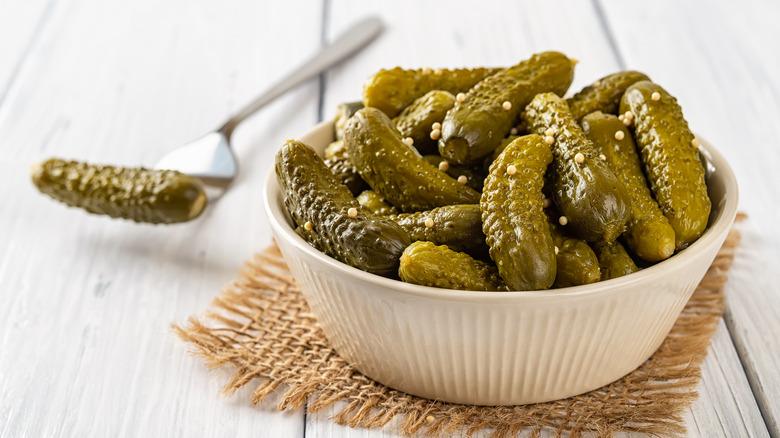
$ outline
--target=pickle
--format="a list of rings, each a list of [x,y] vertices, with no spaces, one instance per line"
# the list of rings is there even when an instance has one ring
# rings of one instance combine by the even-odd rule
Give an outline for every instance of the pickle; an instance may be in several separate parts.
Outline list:
[[[410,242],[408,234],[393,221],[375,215],[360,205],[347,188],[339,182],[322,160],[311,148],[296,140],[289,140],[277,151],[275,162],[276,176],[284,198],[284,202],[295,223],[305,231],[300,233],[315,248],[351,266],[380,275],[392,275],[396,272],[400,255]]]
[[[325,159],[338,158],[348,155],[346,151],[346,147],[344,145],[343,139],[339,139],[330,143],[326,147],[324,151]]]
[[[585,241],[566,235],[562,227],[555,223],[549,221],[550,234],[557,250],[556,259],[557,270],[553,287],[558,288],[588,284],[599,281],[601,276],[598,257]]]
[[[602,154],[607,164],[629,193],[631,214],[623,235],[627,244],[636,255],[646,261],[655,262],[665,259],[673,254],[675,247],[675,232],[653,198],[647,185],[633,138],[624,124],[616,116],[595,112],[583,118],[581,123],[584,131],[601,155]],[[616,139],[616,132],[623,132],[621,141]]]
[[[479,193],[450,177],[427,162],[412,148],[404,143],[400,135],[390,119],[378,109],[368,107],[358,111],[347,123],[344,140],[350,157],[362,178],[378,193],[392,204],[404,212],[427,210],[441,206],[455,204],[473,204],[479,201]]]
[[[342,154],[331,158],[329,158],[324,161],[325,165],[329,168],[336,177],[338,181],[349,188],[353,195],[357,195],[365,190],[370,188],[368,184],[360,177],[355,167],[350,161],[346,154]]]
[[[371,190],[365,190],[358,195],[357,198],[358,203],[378,215],[388,215],[397,213],[397,209],[389,203],[377,193]]]
[[[454,251],[464,252],[480,259],[488,258],[488,249],[482,229],[481,211],[478,204],[463,204],[438,207],[428,211],[401,214],[388,216],[408,232],[412,240],[429,241],[439,245],[446,245]]]
[[[413,70],[407,70],[397,67],[389,70],[382,70],[366,80],[363,87],[363,104],[367,107],[373,107],[379,109],[391,118],[396,116],[416,99],[433,90],[441,90],[454,94],[467,91],[478,82],[484,78],[501,70],[497,68],[453,69],[439,69],[433,70],[429,68]]]
[[[586,115],[595,111],[600,111],[609,114],[616,114],[619,108],[621,98],[627,88],[634,83],[644,80],[650,80],[645,74],[635,71],[623,71],[606,76],[600,79],[593,84],[586,87],[572,97],[566,100],[568,104],[574,119],[578,122]]]
[[[556,261],[554,247],[546,217],[543,211],[543,178],[545,170],[552,160],[552,154],[549,147],[539,135],[529,135],[518,138],[508,145],[490,167],[480,202],[482,213],[483,230],[490,250],[490,255],[497,265],[499,273],[511,290],[536,290],[550,288],[556,276]]]
[[[93,165],[81,162],[50,159],[34,166],[32,170],[32,181],[39,191],[72,207],[79,207],[91,213],[155,224],[167,224],[189,221],[199,216],[207,204],[207,198],[203,184],[197,178],[170,170],[152,170],[141,168],[125,168],[113,166]]]
[[[622,233],[630,214],[628,193],[614,174],[598,156],[593,145],[573,118],[566,103],[559,97],[551,93],[538,94],[527,107],[524,117],[533,133],[553,135],[546,138],[553,141],[552,145],[554,160],[548,171],[552,200],[568,222],[567,228],[571,234],[587,241],[595,241],[602,239],[611,242]]]
[[[644,165],[644,169],[652,192],[660,207],[675,232],[677,249],[683,249],[696,240],[706,229],[711,208],[711,202],[708,196],[705,180],[705,171],[698,152],[698,141],[691,132],[676,99],[660,86],[648,81],[640,81],[629,87],[622,98],[620,113],[631,111],[634,117],[633,123],[635,136]]]
[[[561,53],[555,52],[544,52],[533,56],[529,59],[485,78],[468,91],[463,102],[457,103],[447,114],[442,123],[442,131],[438,146],[440,155],[457,164],[466,164],[471,163],[491,153],[509,133],[517,119],[518,115],[537,93],[550,92],[564,94],[573,80],[574,63]]]
[[[506,290],[504,285],[497,273],[496,268],[487,263],[474,259],[467,254],[450,249],[446,245],[438,246],[431,242],[418,241],[411,244],[401,255],[398,275],[405,282],[422,285],[450,289],[481,291],[491,291]]]
[[[342,140],[344,128],[348,119],[356,112],[363,107],[363,103],[360,101],[343,103],[337,106],[336,113],[334,120],[334,137],[338,140]]]
[[[446,91],[434,90],[417,99],[407,107],[393,120],[402,137],[412,138],[414,147],[422,154],[429,154],[437,151],[437,141],[432,138],[432,124],[441,123],[446,113],[455,104],[455,96]]]
[[[617,241],[610,243],[600,241],[593,244],[593,249],[598,258],[599,267],[601,272],[600,278],[602,281],[630,274],[639,270],[635,263],[622,245]]]
[[[452,164],[442,157],[438,155],[424,155],[423,158],[432,165],[440,169],[444,168],[445,173],[457,180],[462,177],[466,177],[466,182],[465,184],[478,192],[482,191],[483,186],[486,175],[481,168]],[[442,162],[446,162],[446,165],[442,165]]]

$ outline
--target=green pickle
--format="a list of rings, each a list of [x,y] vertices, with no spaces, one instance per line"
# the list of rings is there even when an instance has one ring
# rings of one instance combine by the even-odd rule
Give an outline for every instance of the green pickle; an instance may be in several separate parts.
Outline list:
[[[647,185],[633,138],[624,123],[615,116],[597,111],[584,117],[581,123],[584,131],[599,153],[604,156],[605,161],[629,193],[631,214],[626,226],[626,230],[623,235],[629,248],[641,258],[650,262],[656,262],[671,257],[675,248],[675,232],[653,198]],[[622,133],[620,141],[616,137],[617,131]]]
[[[661,209],[675,232],[676,249],[683,249],[699,238],[706,228],[711,208],[711,202],[708,196],[705,178],[705,170],[698,152],[698,142],[690,130],[676,99],[660,86],[648,81],[640,81],[629,87],[622,98],[620,109],[621,114],[630,110],[634,117],[633,126],[634,136],[639,148],[650,188]]]
[[[363,88],[363,104],[367,107],[373,107],[382,111],[391,118],[396,116],[416,99],[433,90],[441,90],[454,94],[467,91],[478,82],[484,78],[501,70],[497,68],[451,69],[426,69],[408,70],[398,67],[388,70],[381,70],[365,81]]]
[[[446,245],[438,246],[431,242],[418,241],[411,244],[403,253],[400,258],[399,277],[404,281],[410,283],[441,288],[476,291],[492,291],[507,290],[498,275],[495,267],[487,263],[473,258],[467,254],[450,249]]]
[[[334,120],[334,136],[337,140],[341,140],[343,137],[343,133],[347,120],[356,112],[364,106],[362,101],[343,103],[337,106],[336,113]]]
[[[91,213],[155,224],[168,224],[189,221],[199,216],[207,204],[207,198],[203,184],[197,178],[170,170],[155,170],[95,165],[80,162],[50,159],[34,166],[32,170],[32,179],[35,186],[43,193],[70,206],[79,207]]]
[[[422,154],[429,154],[437,151],[437,141],[431,137],[433,123],[441,123],[448,110],[454,106],[455,96],[446,91],[434,90],[417,99],[407,107],[393,120],[402,137],[407,137],[413,139],[413,146]]]
[[[547,175],[550,183],[552,200],[568,221],[567,228],[572,235],[591,242],[603,239],[609,242],[613,241],[623,232],[630,213],[630,201],[628,193],[618,179],[607,166],[605,162],[599,158],[594,146],[573,118],[566,102],[553,93],[544,93],[536,96],[526,108],[524,116],[531,131],[541,135],[552,134],[549,138],[553,140],[552,149],[554,158]]]
[[[635,71],[623,71],[606,76],[600,79],[593,84],[585,88],[570,98],[566,99],[574,119],[578,122],[586,115],[592,112],[599,111],[609,114],[616,114],[619,108],[621,98],[627,88],[631,85],[637,82],[650,79],[645,74]]]
[[[325,149],[324,154],[326,159],[337,158],[343,157],[348,155],[344,144],[343,139],[339,139],[332,142],[328,144]]]
[[[277,151],[275,162],[276,176],[284,198],[284,202],[294,221],[303,230],[298,233],[317,249],[351,266],[380,275],[393,275],[397,271],[399,257],[411,241],[407,233],[393,221],[376,215],[360,205],[348,189],[339,182],[324,162],[311,148],[296,140],[289,140]]]
[[[482,213],[483,230],[490,250],[490,256],[496,264],[500,275],[511,290],[533,290],[548,289],[554,282],[556,275],[556,260],[553,243],[543,207],[544,172],[553,159],[550,149],[541,136],[529,135],[518,138],[508,145],[490,167],[480,202]]]
[[[616,241],[611,243],[601,241],[594,243],[593,248],[598,260],[602,281],[627,275],[639,270],[635,263],[620,242]]]
[[[479,259],[488,259],[488,249],[482,229],[482,222],[480,206],[476,204],[463,204],[438,207],[428,211],[401,214],[388,216],[408,232],[412,240],[429,241],[439,245],[446,245],[453,250],[467,253]]]
[[[585,241],[566,235],[562,227],[551,220],[549,224],[550,231],[556,250],[556,258],[557,270],[553,287],[558,288],[588,284],[599,281],[601,276],[598,257]]]
[[[565,93],[573,79],[574,63],[563,54],[556,52],[544,52],[533,56],[529,59],[485,78],[467,92],[463,101],[456,104],[447,114],[442,124],[441,136],[438,147],[441,155],[456,164],[470,164],[493,152],[514,126],[520,113],[536,94],[544,92]]]
[[[427,162],[448,174],[448,175],[457,180],[462,177],[466,177],[466,182],[465,184],[478,192],[482,191],[483,186],[486,175],[484,171],[480,168],[472,166],[467,166],[452,164],[442,157],[438,155],[429,154],[431,155],[424,155],[423,157]],[[446,162],[446,164],[441,163]]]
[[[389,215],[398,213],[396,208],[390,204],[377,193],[371,190],[365,190],[357,196],[358,203],[378,215]]]
[[[382,111],[368,107],[358,111],[347,123],[344,139],[350,158],[354,163],[360,176],[380,195],[403,212],[410,212],[426,210],[441,206],[455,204],[476,204],[479,199],[479,193],[467,186],[458,182],[429,163],[411,147],[404,143],[400,135],[390,119]]]
[[[355,196],[368,189],[370,189],[369,185],[360,177],[355,167],[351,162],[346,154],[342,154],[329,158],[324,161],[325,165],[329,168],[336,177],[339,182],[348,187],[351,192]]]

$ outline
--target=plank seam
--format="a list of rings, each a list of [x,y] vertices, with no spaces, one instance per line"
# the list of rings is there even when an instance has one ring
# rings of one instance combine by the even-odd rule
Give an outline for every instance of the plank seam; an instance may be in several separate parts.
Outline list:
[[[599,0],[592,0],[592,2],[596,16],[600,24],[608,42],[611,50],[612,51],[621,70],[626,70],[626,63],[620,51],[613,31],[606,16]]]

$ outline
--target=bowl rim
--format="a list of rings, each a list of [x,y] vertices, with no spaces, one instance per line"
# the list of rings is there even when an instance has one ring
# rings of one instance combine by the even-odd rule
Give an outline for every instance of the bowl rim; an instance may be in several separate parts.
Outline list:
[[[286,221],[287,214],[282,202],[275,202],[280,199],[274,166],[272,165],[265,182],[263,204],[270,224],[277,234],[310,257],[336,271],[377,287],[399,293],[437,299],[477,302],[504,302],[508,300],[547,300],[553,298],[569,298],[601,295],[626,290],[645,281],[650,277],[683,269],[699,255],[716,245],[720,245],[735,219],[739,198],[737,182],[733,171],[723,156],[711,143],[696,134],[700,141],[699,152],[714,166],[724,185],[724,197],[725,201],[719,214],[696,242],[673,256],[654,265],[626,276],[584,285],[555,289],[532,291],[468,291],[411,284],[370,273],[348,265],[319,251],[294,232],[293,228]],[[332,130],[333,121],[322,121],[298,138],[318,136],[326,129]],[[373,290],[366,293],[377,292]]]

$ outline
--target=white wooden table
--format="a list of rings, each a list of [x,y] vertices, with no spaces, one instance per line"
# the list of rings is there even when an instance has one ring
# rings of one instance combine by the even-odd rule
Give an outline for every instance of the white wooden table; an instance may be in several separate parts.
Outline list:
[[[174,436],[361,437],[395,436],[392,431],[353,430],[331,424],[328,414],[276,413],[272,405],[250,406],[248,390],[228,399],[218,395],[225,375],[207,371],[170,332],[169,324],[204,310],[223,283],[231,279],[243,260],[269,243],[270,233],[261,205],[261,187],[277,147],[324,117],[331,117],[337,103],[358,99],[363,79],[382,67],[508,65],[543,50],[557,49],[579,60],[573,91],[610,72],[626,68],[643,70],[678,97],[694,130],[715,144],[733,165],[741,187],[740,209],[750,214],[726,290],[728,309],[704,365],[699,398],[686,416],[690,436],[780,436],[780,274],[780,229],[774,220],[780,216],[780,57],[773,41],[780,40],[780,3],[765,1],[622,2],[618,0],[582,2],[481,1],[379,2],[339,0],[277,2],[182,0],[70,0],[0,0],[0,437],[41,436]],[[284,97],[241,126],[233,139],[243,172],[229,193],[197,222],[158,228],[93,216],[57,204],[38,194],[29,181],[29,165],[51,156],[130,165],[151,164],[169,148],[198,137],[358,19],[369,14],[380,14],[388,28],[366,51]]]

